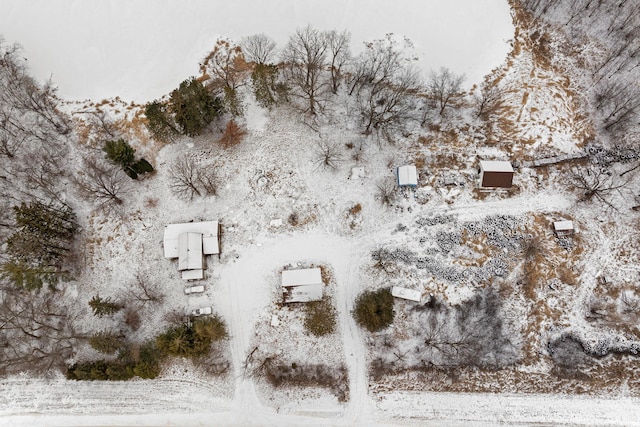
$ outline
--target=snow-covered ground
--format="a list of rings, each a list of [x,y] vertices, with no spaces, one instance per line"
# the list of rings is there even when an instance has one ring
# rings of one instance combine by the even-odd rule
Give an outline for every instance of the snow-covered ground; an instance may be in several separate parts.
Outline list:
[[[53,78],[64,98],[97,101],[118,96],[125,100],[143,103],[167,94],[187,77],[198,73],[198,62],[212,49],[217,37],[228,37],[238,42],[244,36],[261,33],[271,36],[281,49],[295,29],[309,24],[323,30],[348,30],[352,35],[351,47],[356,54],[360,51],[363,43],[384,37],[387,32],[408,37],[414,44],[424,71],[447,67],[460,74],[467,74],[466,85],[471,86],[502,62],[509,48],[507,41],[514,36],[507,0],[488,0],[480,2],[472,0],[431,1],[409,0],[324,0],[285,0],[267,1],[249,0],[223,1],[193,0],[184,1],[168,0],[110,0],[89,2],[70,0],[1,0],[0,5],[0,33],[8,41],[22,44],[32,72],[39,79]]]
[[[357,294],[389,279],[371,269],[371,251],[383,244],[400,244],[412,250],[421,250],[415,230],[418,219],[448,214],[459,222],[478,221],[493,216],[563,215],[577,220],[586,254],[573,265],[580,280],[562,287],[562,294],[542,284],[540,301],[566,310],[553,326],[561,330],[568,324],[588,334],[594,329],[585,318],[596,284],[594,279],[605,263],[618,267],[609,279],[621,283],[629,266],[611,255],[625,230],[599,220],[599,208],[577,203],[575,194],[567,190],[561,171],[520,168],[515,179],[515,193],[474,194],[474,164],[477,156],[504,156],[503,146],[489,148],[470,142],[463,146],[456,171],[466,185],[450,189],[435,184],[440,166],[436,152],[430,153],[419,191],[430,195],[425,201],[404,191],[394,207],[384,207],[374,196],[380,178],[392,178],[395,166],[413,161],[423,148],[414,134],[392,146],[368,140],[362,156],[356,160],[347,144],[362,142],[366,138],[341,114],[342,100],[313,126],[303,123],[306,118],[285,106],[267,112],[248,99],[245,119],[249,135],[242,143],[227,150],[216,144],[216,129],[192,140],[185,138],[166,145],[131,138],[132,144],[156,165],[156,175],[135,183],[135,191],[126,195],[122,215],[100,212],[85,202],[78,211],[86,242],[83,271],[64,292],[84,309],[82,331],[88,333],[118,324],[116,320],[92,317],[86,302],[93,294],[121,296],[139,268],[165,293],[166,305],[141,308],[143,326],[129,338],[140,341],[151,338],[166,326],[165,314],[172,310],[183,312],[209,304],[225,319],[229,329],[228,351],[232,368],[228,374],[211,378],[189,363],[175,360],[157,380],[120,382],[74,382],[61,379],[35,379],[20,375],[0,380],[0,425],[166,425],[171,426],[236,425],[435,425],[640,425],[640,402],[635,384],[615,383],[607,391],[590,397],[560,393],[538,394],[437,393],[377,388],[368,373],[371,336],[355,324],[351,312]],[[164,29],[169,15],[186,16],[186,9],[174,10],[176,2],[157,3],[156,14],[143,14],[152,3],[102,3],[90,12],[80,2],[32,3],[39,10],[34,22],[47,26],[40,13],[48,12],[51,23],[66,21],[75,41],[52,38],[58,44],[92,56],[77,60],[101,65],[100,70],[74,69],[74,73],[95,73],[65,88],[65,70],[53,76],[67,97],[119,96],[143,100],[163,94],[196,69],[195,65],[218,33],[232,37],[246,35],[230,19],[210,33],[208,13],[199,13],[197,25],[180,24],[197,32],[184,48],[181,37],[169,42],[158,59],[155,45],[132,46],[133,52],[111,60],[102,56],[118,49],[96,46],[94,38],[82,37],[91,30],[71,19],[88,19],[99,13],[114,28],[96,27],[120,43],[149,40],[125,25],[126,19],[142,17],[137,29],[145,29],[144,19],[154,19],[158,29]],[[328,391],[311,387],[287,387],[272,392],[244,370],[247,357],[254,344],[268,342],[278,268],[297,262],[325,264],[334,273],[338,331],[324,341],[307,340],[280,346],[281,350],[330,363],[344,363],[348,371],[349,401],[341,402]],[[508,9],[506,2],[444,2],[436,4],[373,2],[366,8],[356,1],[344,5],[345,21],[323,21],[315,3],[269,2],[269,11],[283,17],[277,34],[256,22],[249,33],[266,32],[282,45],[301,17],[322,28],[350,28],[355,41],[379,36],[375,19],[393,22],[392,9],[410,14],[415,9],[435,17],[454,9],[456,26],[478,23],[498,28],[492,7]],[[565,100],[553,109],[568,112],[574,104],[555,89],[525,97],[517,92],[533,66],[528,57],[519,56],[505,66],[505,81],[523,110],[510,113],[522,126],[508,143],[523,151],[551,148],[566,152],[575,149],[582,124],[568,114],[550,124],[545,121],[556,117],[547,104],[556,97]],[[204,294],[186,297],[174,263],[162,258],[161,239],[165,224],[193,220],[220,220],[224,228],[222,258],[209,261]],[[169,169],[174,159],[190,155],[198,164],[216,168],[222,183],[217,196],[183,201],[171,194]],[[318,168],[316,143],[322,140],[335,141],[342,156],[336,171]],[[412,20],[406,18],[400,30],[386,29],[412,38],[419,51],[437,58],[425,48],[445,39],[467,45],[464,41],[440,34],[411,37]],[[244,15],[248,2],[224,4],[189,3],[211,11],[211,16]],[[510,314],[515,325],[529,321],[528,305],[520,295]],[[5,2],[7,13],[1,18],[25,23],[20,2]],[[549,373],[548,365],[536,358],[535,364],[516,367],[522,372]],[[101,357],[86,345],[78,349],[77,361]],[[468,284],[454,284],[449,290],[459,298],[472,292]],[[477,36],[475,49],[480,56],[484,42],[493,48],[500,44]],[[349,179],[352,166],[364,167],[364,178]],[[521,140],[540,134],[542,143],[531,147]],[[128,76],[111,82],[100,81],[106,75]],[[362,208],[356,218],[347,214],[357,204]],[[286,220],[294,212],[300,220],[296,226]],[[453,46],[441,44],[448,54],[459,53]],[[55,63],[69,65],[60,51]],[[30,58],[29,34],[22,41]],[[556,79],[542,73],[539,82]],[[431,28],[418,18],[414,25]],[[253,13],[273,25],[275,20]],[[357,36],[363,28],[376,31]],[[181,61],[170,53],[178,48]],[[176,68],[161,64],[167,58]],[[437,20],[453,28],[449,20]],[[126,64],[129,72],[117,71]],[[149,80],[152,75],[164,80]]]

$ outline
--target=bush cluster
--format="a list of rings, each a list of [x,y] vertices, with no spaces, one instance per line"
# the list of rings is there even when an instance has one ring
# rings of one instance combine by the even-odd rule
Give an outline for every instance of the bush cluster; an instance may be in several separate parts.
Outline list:
[[[356,302],[353,315],[358,324],[370,331],[375,332],[383,329],[390,325],[393,321],[394,316],[393,305],[393,297],[389,288],[385,288],[377,291],[366,291],[359,295]]]
[[[226,325],[220,316],[216,315],[211,317],[201,318],[196,319],[190,324],[185,324],[173,327],[156,338],[158,348],[167,354],[172,356],[187,357],[196,357],[203,356],[209,353],[213,341],[216,341],[227,337]]]
[[[116,360],[108,361],[104,360],[76,363],[68,367],[66,373],[66,378],[72,380],[100,380],[121,381],[130,379],[136,376],[145,379],[152,379],[157,377],[160,372],[160,364],[166,355],[159,350],[152,340],[141,347],[134,346],[121,350]]]
[[[318,337],[330,334],[334,332],[336,328],[336,312],[333,305],[329,299],[326,298],[320,301],[310,302],[306,304],[305,309],[304,328],[310,333]]]

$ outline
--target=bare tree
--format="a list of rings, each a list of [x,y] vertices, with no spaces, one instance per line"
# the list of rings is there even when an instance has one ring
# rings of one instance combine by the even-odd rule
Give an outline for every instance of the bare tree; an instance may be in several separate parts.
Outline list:
[[[315,153],[315,163],[317,168],[326,169],[337,169],[338,165],[342,160],[338,144],[334,143],[322,139],[317,142]]]
[[[447,107],[450,106],[451,102],[461,91],[461,86],[464,79],[464,75],[456,75],[443,66],[437,73],[432,71],[429,75],[429,79],[427,85],[427,94],[439,111],[440,116],[444,114]]]
[[[398,44],[389,34],[385,39],[377,40],[368,44],[365,51],[361,54],[356,63],[356,69],[352,79],[350,93],[357,96],[360,113],[363,119],[364,133],[369,134],[373,131],[386,133],[387,138],[390,129],[402,125],[407,119],[412,118],[415,107],[415,97],[422,84],[419,72],[412,63],[412,58],[408,58],[405,50],[411,47],[410,41],[406,39],[402,45]]]
[[[330,57],[329,64],[331,75],[331,90],[335,95],[343,78],[343,74],[342,70],[344,66],[350,58],[350,53],[349,46],[351,35],[346,31],[339,33],[334,30],[327,32],[327,39]]]
[[[394,179],[384,179],[380,181],[376,184],[377,192],[376,196],[380,201],[384,205],[391,206],[395,202],[396,198],[396,191],[397,187]]]
[[[6,286],[3,290],[3,297],[0,303],[0,350],[0,374],[6,374],[28,371],[34,371],[40,373],[45,373],[53,369],[62,367],[65,361],[74,354],[74,347],[77,341],[85,337],[76,330],[77,313],[69,307],[63,306],[58,302],[62,299],[50,292],[42,292],[26,295],[22,292]]]
[[[115,205],[120,205],[123,203],[122,196],[126,195],[130,189],[129,184],[130,180],[124,173],[120,167],[109,163],[99,161],[94,157],[86,157],[83,162],[83,170],[77,174],[74,180],[81,193],[88,198],[96,201],[100,207],[111,207]]]
[[[136,274],[134,285],[129,289],[128,293],[131,299],[137,301],[139,306],[142,307],[148,303],[157,304],[161,304],[164,300],[164,294],[159,289],[157,285],[149,281],[146,273],[139,271]]]
[[[505,94],[504,90],[499,87],[499,82],[485,80],[473,96],[477,112],[477,117],[487,120],[491,116],[495,114],[503,107],[504,103],[503,99]]]
[[[296,30],[295,34],[291,36],[282,54],[285,70],[285,74],[292,87],[297,90],[292,94],[303,99],[306,105],[305,112],[315,115],[320,104],[320,99],[327,87],[327,81],[324,75],[328,45],[326,33],[316,30],[311,26]]]
[[[602,115],[602,119],[605,130],[616,134],[625,129],[630,124],[635,121],[640,110],[640,92],[634,86],[615,81],[606,83],[600,87],[595,96],[595,107]]]
[[[605,169],[600,167],[588,167],[584,168],[573,168],[570,175],[573,186],[582,192],[581,201],[586,201],[597,200],[603,203],[612,209],[617,210],[616,206],[609,200],[613,193],[617,193],[621,194],[621,190],[629,184],[631,178],[623,179],[619,177],[615,177]]]
[[[243,84],[249,74],[250,68],[246,61],[241,47],[237,45],[229,39],[218,39],[213,49],[203,60],[200,65],[201,72],[211,80],[211,84],[216,88],[225,88],[229,90],[234,91]]]
[[[181,157],[176,160],[170,168],[169,171],[171,178],[171,182],[170,187],[175,195],[183,199],[192,200],[195,195],[201,196],[200,190],[198,187],[198,169],[194,160],[189,157]]]
[[[249,36],[242,39],[240,44],[245,55],[247,61],[257,64],[266,64],[271,63],[274,57],[276,46],[275,41],[265,34],[257,34],[255,35]]]
[[[217,175],[216,171],[213,166],[209,167],[201,167],[197,172],[197,182],[199,186],[206,195],[214,196],[217,195],[219,184],[219,179]]]

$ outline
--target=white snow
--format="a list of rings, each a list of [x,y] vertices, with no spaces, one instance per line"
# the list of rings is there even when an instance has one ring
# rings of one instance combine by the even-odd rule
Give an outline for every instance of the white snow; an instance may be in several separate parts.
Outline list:
[[[507,0],[464,0],[429,2],[418,0],[330,0],[320,1],[280,0],[272,1],[238,0],[231,2],[199,0],[178,1],[172,0],[109,0],[94,2],[67,0],[3,0],[0,16],[0,30],[7,41],[22,43],[33,75],[42,80],[52,77],[64,98],[98,100],[118,96],[128,101],[146,102],[167,94],[186,78],[198,73],[197,64],[212,48],[216,39],[221,36],[228,37],[237,42],[244,36],[261,33],[271,36],[281,49],[296,28],[310,24],[322,30],[349,30],[352,34],[351,48],[356,54],[361,50],[362,44],[392,33],[408,37],[415,44],[423,69],[428,70],[445,66],[460,74],[467,74],[466,84],[479,83],[484,75],[503,61],[509,48],[507,42],[514,34]]]
[[[481,171],[486,172],[514,172],[510,162],[506,161],[494,161],[482,160],[478,163],[480,163],[480,167]]]

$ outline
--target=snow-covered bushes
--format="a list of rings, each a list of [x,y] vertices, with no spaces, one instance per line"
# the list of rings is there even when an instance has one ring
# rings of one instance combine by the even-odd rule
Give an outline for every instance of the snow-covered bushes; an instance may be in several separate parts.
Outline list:
[[[333,333],[336,328],[336,311],[333,302],[330,298],[325,296],[321,301],[308,302],[305,307],[305,311],[304,328],[310,333],[318,337]]]

